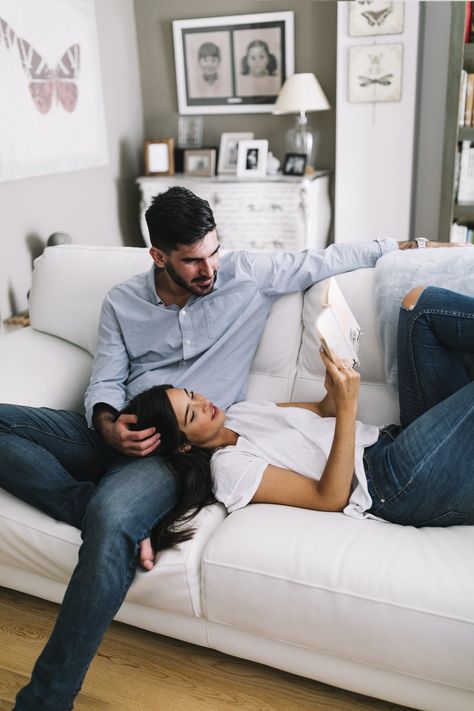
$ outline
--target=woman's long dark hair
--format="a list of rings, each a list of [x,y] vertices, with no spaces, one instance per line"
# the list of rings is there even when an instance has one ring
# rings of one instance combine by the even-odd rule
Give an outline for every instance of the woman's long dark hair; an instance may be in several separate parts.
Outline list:
[[[132,429],[141,430],[154,426],[161,436],[161,444],[150,456],[158,455],[166,461],[176,481],[177,489],[177,504],[160,522],[151,532],[151,541],[155,552],[176,546],[180,543],[191,539],[195,532],[194,528],[188,525],[202,508],[216,501],[213,493],[210,466],[211,451],[192,446],[189,451],[180,452],[179,447],[186,442],[186,438],[179,428],[178,422],[166,392],[172,385],[166,384],[153,387],[141,393],[132,399],[122,413],[137,415],[137,422]]]

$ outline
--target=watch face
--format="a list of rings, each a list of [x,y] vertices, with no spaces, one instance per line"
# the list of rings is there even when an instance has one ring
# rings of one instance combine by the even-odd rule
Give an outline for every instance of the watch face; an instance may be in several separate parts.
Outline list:
[[[426,248],[428,241],[426,238],[416,238],[415,240],[417,244],[418,248]]]

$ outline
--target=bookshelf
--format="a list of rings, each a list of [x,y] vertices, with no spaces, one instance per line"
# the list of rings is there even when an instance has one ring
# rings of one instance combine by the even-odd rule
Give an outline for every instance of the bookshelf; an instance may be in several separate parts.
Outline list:
[[[438,239],[445,242],[449,241],[451,226],[454,221],[458,221],[463,224],[474,225],[474,205],[458,205],[454,198],[455,165],[456,161],[457,145],[459,141],[467,140],[474,141],[474,127],[467,128],[458,126],[458,110],[462,68],[469,72],[474,72],[474,43],[465,44],[464,39],[466,2],[451,2],[451,24],[446,106],[442,173]]]

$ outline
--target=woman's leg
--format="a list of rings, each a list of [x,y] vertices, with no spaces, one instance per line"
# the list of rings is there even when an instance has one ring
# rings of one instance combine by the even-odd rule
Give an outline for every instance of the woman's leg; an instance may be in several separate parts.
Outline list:
[[[426,287],[416,299],[417,294],[415,290],[410,294],[400,310],[398,336],[398,360],[400,419],[403,428],[422,414],[466,385],[471,379],[464,364],[463,353],[474,354],[474,298],[436,287]]]
[[[393,439],[390,439],[390,433],[381,435],[379,441],[364,453],[368,485],[373,504],[370,512],[386,520],[407,525],[424,526],[444,526],[458,524],[474,524],[474,383],[473,381],[423,414]]]

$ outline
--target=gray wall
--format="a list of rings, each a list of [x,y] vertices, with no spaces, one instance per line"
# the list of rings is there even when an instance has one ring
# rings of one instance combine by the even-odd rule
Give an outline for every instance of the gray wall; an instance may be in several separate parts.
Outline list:
[[[412,212],[413,236],[424,236],[437,239],[440,203],[444,124],[445,120],[451,13],[450,2],[423,2],[422,32],[420,39],[420,57],[421,65],[418,97],[417,148],[415,158],[416,171],[414,177]]]
[[[315,72],[330,103],[334,107],[336,92],[336,49],[337,9],[335,2],[316,2],[312,0],[228,0],[224,2],[213,0],[174,0],[170,2],[158,2],[154,0],[135,0],[135,6],[146,138],[177,137],[178,116],[171,21],[175,19],[187,19],[238,14],[293,10],[295,14],[295,72]],[[221,132],[253,130],[256,138],[268,138],[269,147],[281,160],[285,153],[285,131],[295,123],[295,115],[273,116],[269,114],[204,115],[204,145],[218,146]],[[309,119],[312,126],[321,130],[321,142],[318,160],[319,167],[335,168],[335,108],[329,111],[309,114]]]
[[[42,252],[48,236],[55,231],[68,232],[75,243],[142,245],[138,224],[138,198],[134,181],[141,170],[143,131],[143,120],[133,0],[96,0],[96,13],[109,154],[109,165],[100,168],[0,183],[0,198],[2,221],[0,237],[0,315],[1,319],[27,307],[27,295],[31,282],[32,259]]]

